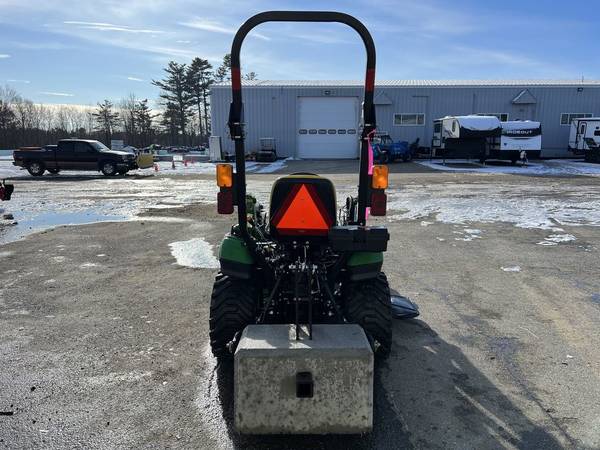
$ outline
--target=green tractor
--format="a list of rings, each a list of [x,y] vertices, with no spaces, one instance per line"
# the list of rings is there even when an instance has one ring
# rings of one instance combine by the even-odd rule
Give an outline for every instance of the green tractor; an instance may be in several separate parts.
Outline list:
[[[228,124],[231,137],[235,144],[235,169],[229,164],[217,164],[218,213],[232,214],[237,206],[237,222],[221,244],[219,256],[221,269],[213,286],[210,310],[210,342],[213,354],[219,358],[232,357],[243,329],[250,324],[295,324],[296,340],[303,331],[312,339],[312,325],[316,323],[358,323],[364,330],[376,355],[387,357],[392,344],[392,316],[390,290],[386,276],[382,271],[383,253],[387,248],[389,233],[385,227],[370,227],[366,224],[368,215],[385,216],[386,210],[387,166],[373,166],[370,140],[376,128],[373,100],[375,72],[375,48],[371,35],[361,22],[349,15],[335,12],[299,12],[273,11],[255,15],[242,25],[235,36],[231,51],[232,100]],[[277,179],[272,188],[269,205],[265,208],[246,192],[245,159],[242,90],[240,71],[240,48],[245,37],[255,26],[269,21],[316,22],[335,22],[347,24],[359,33],[366,48],[367,60],[360,153],[358,196],[347,198],[344,207],[338,210],[334,185],[329,179],[310,173],[296,173]]]

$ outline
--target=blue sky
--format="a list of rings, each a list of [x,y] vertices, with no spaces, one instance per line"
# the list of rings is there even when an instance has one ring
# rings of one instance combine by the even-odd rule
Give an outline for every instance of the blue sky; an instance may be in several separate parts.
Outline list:
[[[124,0],[0,0],[0,84],[8,84],[33,101],[49,103],[93,104],[105,98],[115,100],[133,93],[154,102],[159,92],[149,81],[161,77],[162,69],[170,59],[187,63],[194,55],[207,59],[216,66],[230,47],[233,33],[246,18],[257,12],[273,9],[326,9],[347,12],[362,20],[373,34],[378,52],[377,79],[492,79],[515,78],[600,78],[600,63],[597,43],[600,12],[587,1],[574,0],[569,2],[510,0],[491,2],[466,0],[352,1],[286,1]],[[257,72],[260,79],[359,79],[363,74],[364,52],[358,36],[341,24],[279,24],[263,24],[245,41],[242,53],[243,70]]]

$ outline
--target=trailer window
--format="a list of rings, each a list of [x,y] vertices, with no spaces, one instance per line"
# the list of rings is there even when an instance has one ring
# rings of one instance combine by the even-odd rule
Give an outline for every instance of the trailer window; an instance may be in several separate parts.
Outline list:
[[[593,114],[589,113],[562,113],[560,117],[560,124],[563,125],[570,125],[574,119],[584,118],[588,118],[593,116]]]
[[[401,126],[423,126],[425,121],[425,114],[419,113],[394,113],[394,125]]]
[[[441,124],[440,122],[436,122],[434,125],[434,133],[440,133],[441,131]]]
[[[594,132],[594,136],[600,136],[600,129],[596,129]]]

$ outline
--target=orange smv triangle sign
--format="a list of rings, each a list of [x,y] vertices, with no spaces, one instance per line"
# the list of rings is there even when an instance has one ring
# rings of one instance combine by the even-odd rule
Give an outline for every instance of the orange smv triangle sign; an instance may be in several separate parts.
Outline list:
[[[303,183],[298,190],[287,208],[275,225],[279,233],[287,235],[320,235],[327,234],[329,227],[327,222],[306,186]]]

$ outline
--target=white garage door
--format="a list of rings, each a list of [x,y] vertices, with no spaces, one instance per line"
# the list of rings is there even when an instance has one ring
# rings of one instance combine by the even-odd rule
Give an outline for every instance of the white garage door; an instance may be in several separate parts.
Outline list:
[[[298,158],[315,159],[358,158],[358,131],[359,105],[357,97],[299,97],[298,125],[297,134],[297,154]]]

